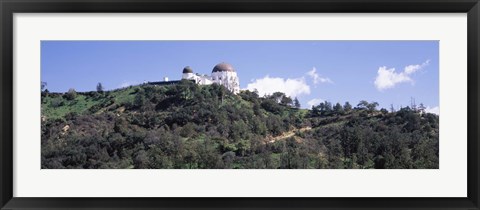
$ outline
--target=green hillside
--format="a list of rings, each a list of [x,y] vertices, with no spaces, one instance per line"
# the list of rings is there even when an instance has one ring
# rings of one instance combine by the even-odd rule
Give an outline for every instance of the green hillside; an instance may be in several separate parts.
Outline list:
[[[72,90],[66,93],[42,93],[42,168],[181,168],[186,169],[209,168],[261,169],[268,168],[438,168],[439,119],[437,115],[425,113],[420,109],[403,108],[394,112],[376,109],[377,103],[362,101],[358,105],[322,103],[311,110],[295,108],[295,101],[281,93],[275,93],[270,96],[260,97],[254,92],[244,91],[234,96],[222,86],[216,85],[198,86],[185,80],[180,83],[162,86],[144,85],[111,91],[78,93]]]

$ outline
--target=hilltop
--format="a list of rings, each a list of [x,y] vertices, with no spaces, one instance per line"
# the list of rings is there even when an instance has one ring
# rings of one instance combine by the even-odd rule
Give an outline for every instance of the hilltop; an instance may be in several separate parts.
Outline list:
[[[281,93],[275,93],[270,96],[260,97],[256,92],[242,91],[238,94],[233,94],[224,87],[216,84],[200,86],[188,81],[183,81],[178,84],[160,86],[152,85],[141,85],[110,91],[52,93],[42,92],[42,168],[230,168],[434,168],[438,168],[439,116],[407,107],[397,111],[378,110],[375,102],[362,101],[354,108],[348,103],[341,105],[324,102],[310,110],[296,108],[295,101]]]

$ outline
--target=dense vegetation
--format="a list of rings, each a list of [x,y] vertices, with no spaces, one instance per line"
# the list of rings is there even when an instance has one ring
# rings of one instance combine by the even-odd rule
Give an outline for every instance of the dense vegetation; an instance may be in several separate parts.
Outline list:
[[[420,108],[403,108],[397,111],[377,110],[378,103],[362,101],[354,107],[348,103],[342,104],[321,103],[310,110],[299,109],[300,104],[280,92],[260,98],[256,92],[244,91],[235,96],[220,85],[198,86],[186,80],[179,84],[164,86],[145,85],[105,92],[100,84],[94,92],[77,93],[72,89],[64,94],[42,92],[42,168],[179,168],[186,169],[209,168],[245,168],[249,169],[276,168],[439,168],[439,116],[425,112]]]

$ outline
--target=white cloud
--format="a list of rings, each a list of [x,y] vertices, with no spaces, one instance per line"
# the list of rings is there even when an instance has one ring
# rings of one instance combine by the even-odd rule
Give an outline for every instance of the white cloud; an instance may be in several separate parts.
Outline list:
[[[318,98],[314,98],[316,99],[312,99],[307,102],[308,106],[308,108],[312,108],[310,107],[315,106],[321,103],[322,102],[326,101],[325,100]]]
[[[430,61],[428,60],[421,64],[409,65],[405,67],[403,72],[397,72],[396,73],[395,68],[389,68],[389,69],[385,66],[379,67],[378,71],[377,72],[377,76],[374,82],[375,86],[377,90],[381,91],[392,88],[396,85],[400,83],[408,83],[406,82],[413,84],[414,80],[409,76],[414,73],[428,65]]]
[[[406,74],[410,74],[414,73],[419,70],[428,65],[430,61],[431,60],[426,60],[428,61],[423,62],[425,63],[413,65],[409,65],[405,67],[404,71]]]
[[[374,83],[376,87],[379,91],[382,91],[386,89],[393,88],[396,84],[400,83],[409,82],[413,82],[413,80],[407,74],[403,72],[397,73],[394,68],[387,69],[387,68],[388,67],[384,66],[379,68],[377,72],[377,76]]]
[[[304,94],[310,94],[310,86],[307,85],[304,78],[297,78],[293,79],[287,78],[287,79],[276,77],[269,77],[268,75],[260,79],[256,79],[252,82],[247,85],[247,89],[251,91],[257,90],[260,96],[269,95],[275,92],[281,92],[285,93],[288,97],[295,97]]]
[[[314,66],[312,70],[307,72],[308,77],[309,76],[313,79],[313,83],[315,84],[322,83],[333,83],[333,82],[330,78],[326,77],[322,77],[316,72],[316,68]]]
[[[431,107],[433,108],[427,107],[425,110],[425,112],[429,113],[433,113],[434,114],[439,115],[439,107],[437,106],[435,107]]]
[[[410,65],[405,67],[405,71],[403,71],[407,74],[411,74],[417,71],[421,68],[421,65],[417,65],[419,64],[415,65]]]

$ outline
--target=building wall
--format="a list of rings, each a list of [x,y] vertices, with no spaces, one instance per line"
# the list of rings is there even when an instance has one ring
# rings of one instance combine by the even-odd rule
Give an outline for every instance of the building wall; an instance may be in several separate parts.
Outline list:
[[[203,75],[199,75],[192,73],[184,73],[183,72],[182,79],[194,80],[196,84],[203,85],[209,85],[215,83],[225,86],[226,88],[234,93],[239,93],[240,90],[239,85],[239,80],[236,72],[212,72],[211,76]]]
[[[182,78],[182,79],[195,80],[196,78],[195,77],[196,75],[192,73],[183,73]]]
[[[239,86],[239,80],[236,72],[212,72],[212,78],[213,82],[219,84],[223,85],[229,90],[236,94],[237,93],[238,93],[240,89]]]
[[[200,84],[203,85],[208,85],[213,84],[213,82],[210,77],[201,77],[201,79]]]

